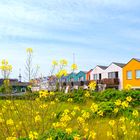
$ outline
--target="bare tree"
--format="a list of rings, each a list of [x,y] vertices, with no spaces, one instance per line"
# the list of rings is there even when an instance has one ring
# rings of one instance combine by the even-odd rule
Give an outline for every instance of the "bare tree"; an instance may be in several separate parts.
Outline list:
[[[33,79],[36,78],[38,74],[39,68],[38,64],[36,67],[33,67],[33,63],[32,65],[33,61],[32,63],[33,55],[33,49],[32,48],[28,48],[26,49],[27,55],[27,57],[25,67],[25,72],[26,78],[24,78],[30,82],[32,78]]]

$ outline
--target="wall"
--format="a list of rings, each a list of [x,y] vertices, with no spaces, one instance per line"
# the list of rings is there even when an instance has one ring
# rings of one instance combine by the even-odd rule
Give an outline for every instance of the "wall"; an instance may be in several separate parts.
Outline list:
[[[123,87],[123,81],[122,68],[112,63],[105,71],[104,69],[103,76],[102,78],[105,79],[103,78],[108,78],[108,73],[111,72],[118,72],[118,77],[120,80],[119,89],[122,89]]]
[[[104,71],[104,70],[97,66],[96,66],[90,74],[91,80],[95,80],[94,79],[93,75],[96,74],[100,74],[101,72],[101,75]]]
[[[129,84],[134,88],[140,88],[140,79],[136,79],[135,69],[136,70],[140,70],[140,62],[137,61],[133,59],[123,68],[123,88],[125,88],[127,84]],[[132,70],[132,80],[128,80],[127,77],[127,71],[129,71]]]

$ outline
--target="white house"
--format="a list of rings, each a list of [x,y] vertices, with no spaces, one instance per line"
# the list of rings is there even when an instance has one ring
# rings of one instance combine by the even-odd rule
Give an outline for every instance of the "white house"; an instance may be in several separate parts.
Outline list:
[[[102,80],[103,79],[103,75],[104,71],[107,67],[108,66],[101,66],[97,65],[92,71],[90,74],[91,80],[96,80],[94,81],[98,80]]]
[[[123,73],[122,68],[126,65],[122,63],[120,63],[112,62],[104,71],[102,75],[102,79],[104,79],[103,82],[104,83],[109,85],[107,86],[112,86],[113,88],[113,86],[119,89],[119,90],[123,89],[123,78],[122,71]]]

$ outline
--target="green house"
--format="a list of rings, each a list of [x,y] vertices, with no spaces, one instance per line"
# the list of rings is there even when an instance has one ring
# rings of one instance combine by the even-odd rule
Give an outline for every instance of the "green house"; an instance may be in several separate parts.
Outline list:
[[[67,82],[73,82],[77,81],[77,78],[76,73],[73,72],[71,73],[67,76]]]
[[[86,81],[86,78],[87,72],[83,71],[79,71],[81,72],[77,73],[76,78],[77,76],[77,81]]]

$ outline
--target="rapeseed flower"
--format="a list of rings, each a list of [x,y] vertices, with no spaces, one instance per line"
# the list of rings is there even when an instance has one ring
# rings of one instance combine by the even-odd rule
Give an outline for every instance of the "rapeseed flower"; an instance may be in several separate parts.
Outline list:
[[[10,119],[6,121],[6,124],[10,126],[14,125],[14,121],[11,119]]]
[[[130,96],[126,97],[126,100],[129,102],[133,101],[132,100],[132,98],[133,97]]]
[[[38,133],[34,131],[35,132],[31,131],[30,130],[29,137],[30,139],[33,140],[37,140],[38,138]]]
[[[110,119],[109,124],[112,128],[115,124],[116,123],[115,120],[111,120]]]
[[[132,114],[136,119],[139,115],[139,112],[136,110],[135,109],[132,113]]]
[[[66,132],[68,135],[72,133],[72,128],[66,128]]]
[[[122,105],[121,104],[121,100],[119,99],[115,101],[115,105],[118,106]]]
[[[95,90],[96,88],[96,82],[94,81],[92,82],[90,82],[89,87],[91,90]]]
[[[127,101],[123,101],[122,103],[122,107],[125,108],[127,108],[129,104]]]

